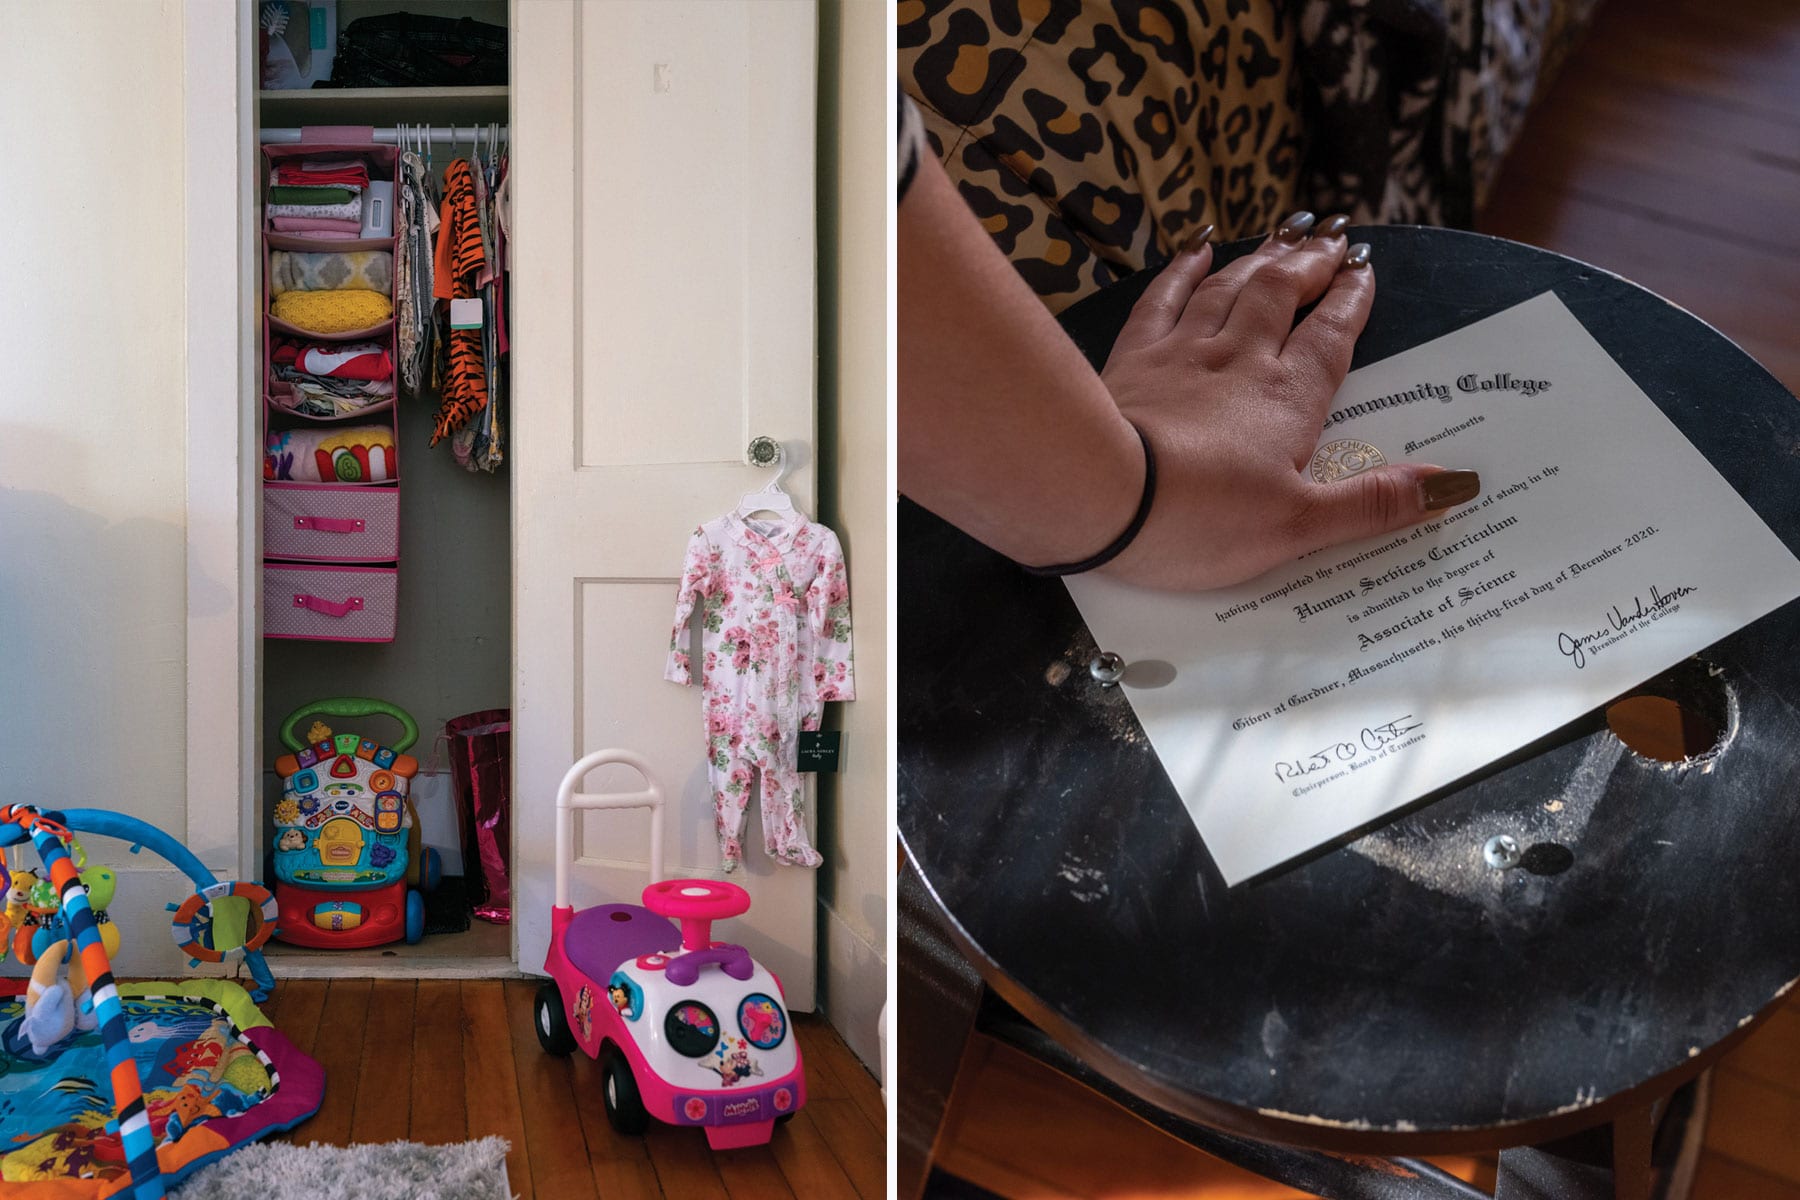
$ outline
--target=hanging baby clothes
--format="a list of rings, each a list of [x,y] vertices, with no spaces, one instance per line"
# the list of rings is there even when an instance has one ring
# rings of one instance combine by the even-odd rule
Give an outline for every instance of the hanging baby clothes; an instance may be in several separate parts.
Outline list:
[[[434,258],[431,241],[439,225],[435,195],[423,159],[410,149],[401,155],[401,185],[399,211],[401,232],[395,256],[395,292],[397,327],[397,356],[401,380],[408,391],[416,395],[425,383],[424,368],[431,351]]]
[[[797,755],[799,731],[818,729],[825,701],[854,699],[847,578],[839,540],[830,529],[802,518],[791,521],[756,522],[734,512],[699,527],[689,540],[679,591],[665,679],[691,684],[690,656],[685,649],[688,619],[697,601],[701,606],[702,671],[707,757],[723,869],[733,871],[742,859],[741,840],[753,767],[761,776],[761,817],[767,854],[787,865],[815,867],[823,860],[807,839]]]
[[[495,471],[504,461],[503,409],[507,390],[506,365],[505,289],[506,249],[497,212],[497,192],[506,170],[506,156],[484,156],[478,152],[472,165],[478,226],[482,236],[482,266],[474,282],[485,314],[481,332],[481,353],[485,370],[486,406],[453,436],[452,447],[456,461],[470,471]]]
[[[478,296],[476,280],[486,262],[471,166],[467,160],[457,158],[447,169],[442,221],[436,249],[434,294],[441,299],[468,299]],[[432,446],[465,424],[471,416],[485,408],[488,400],[486,370],[482,354],[483,329],[451,330],[448,342],[448,369],[442,382],[442,398],[431,441]]]

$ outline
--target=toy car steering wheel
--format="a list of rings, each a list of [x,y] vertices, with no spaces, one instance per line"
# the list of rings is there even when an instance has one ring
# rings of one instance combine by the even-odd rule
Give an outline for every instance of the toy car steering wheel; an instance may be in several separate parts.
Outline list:
[[[726,882],[687,878],[665,880],[647,885],[642,895],[644,905],[656,914],[681,921],[683,948],[691,951],[707,948],[711,944],[710,927],[712,920],[729,918],[747,912],[751,903],[749,895],[741,886]]]

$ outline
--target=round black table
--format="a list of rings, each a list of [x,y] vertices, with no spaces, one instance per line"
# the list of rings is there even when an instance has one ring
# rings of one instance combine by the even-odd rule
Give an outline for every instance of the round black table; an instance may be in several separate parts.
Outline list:
[[[1411,809],[1383,827],[1259,882],[1228,890],[1131,712],[1128,687],[1105,690],[1085,670],[1096,647],[1061,583],[1032,577],[928,513],[903,501],[899,524],[898,824],[905,849],[956,942],[988,986],[1087,1066],[1165,1111],[1237,1135],[1335,1151],[1382,1154],[1461,1152],[1544,1141],[1639,1110],[1699,1072],[1773,1007],[1800,975],[1800,653],[1800,605],[1789,605],[1718,643],[1662,685],[1725,721],[1728,742],[1707,767],[1668,767],[1625,750],[1595,712]],[[1776,380],[1710,326],[1631,283],[1587,264],[1498,238],[1401,226],[1351,231],[1372,244],[1379,293],[1355,365],[1380,360],[1550,289],[1790,547],[1800,545],[1800,406]],[[1098,365],[1147,279],[1143,273],[1067,310],[1063,325]],[[1462,866],[1495,826],[1534,828],[1539,867],[1471,876]]]

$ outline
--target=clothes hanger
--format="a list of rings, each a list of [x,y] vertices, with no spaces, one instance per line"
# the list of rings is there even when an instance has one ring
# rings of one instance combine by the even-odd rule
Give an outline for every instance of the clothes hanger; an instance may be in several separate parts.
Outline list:
[[[786,453],[780,442],[775,442],[775,462],[776,474],[762,489],[744,494],[734,513],[741,518],[748,519],[762,512],[767,512],[789,525],[796,524],[801,519],[792,499],[781,487],[781,481],[788,468]]]

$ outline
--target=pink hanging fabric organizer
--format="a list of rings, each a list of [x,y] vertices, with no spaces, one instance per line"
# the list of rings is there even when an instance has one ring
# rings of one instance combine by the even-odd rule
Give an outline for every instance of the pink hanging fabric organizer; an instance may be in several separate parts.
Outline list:
[[[305,127],[299,143],[263,145],[263,341],[264,451],[263,528],[264,637],[359,642],[387,642],[396,637],[401,479],[392,363],[395,340],[393,257],[399,232],[389,211],[378,221],[370,205],[391,205],[399,179],[399,148],[374,143],[372,127]],[[382,237],[361,236],[364,225],[382,228]]]

